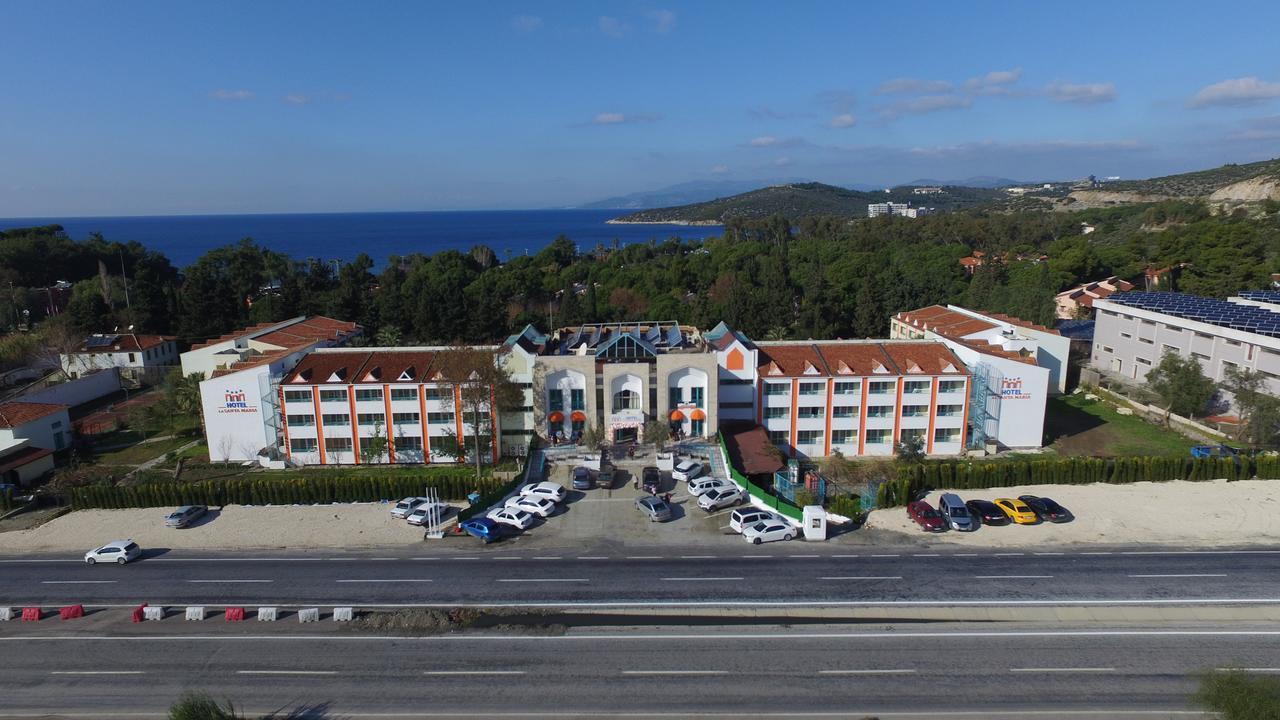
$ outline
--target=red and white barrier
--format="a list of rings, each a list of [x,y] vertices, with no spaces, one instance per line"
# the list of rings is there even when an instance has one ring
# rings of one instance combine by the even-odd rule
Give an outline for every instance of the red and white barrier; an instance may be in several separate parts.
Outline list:
[[[84,617],[84,606],[79,604],[62,607],[59,611],[60,618],[65,621],[66,620]]]
[[[225,621],[234,622],[244,621],[245,617],[245,611],[243,607],[226,607],[224,614]]]
[[[37,607],[25,607],[22,611],[22,621],[27,622],[37,622],[41,620],[42,616],[42,610]]]

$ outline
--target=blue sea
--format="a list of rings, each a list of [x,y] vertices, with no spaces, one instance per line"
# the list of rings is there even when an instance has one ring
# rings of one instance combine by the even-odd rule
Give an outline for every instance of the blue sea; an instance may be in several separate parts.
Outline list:
[[[97,231],[110,241],[136,241],[167,256],[176,267],[185,267],[209,250],[251,238],[264,246],[298,259],[313,258],[349,260],[364,251],[381,267],[390,255],[429,254],[448,249],[466,251],[477,244],[488,245],[503,260],[517,255],[536,253],[562,233],[586,252],[599,244],[611,245],[616,240],[624,244],[672,238],[702,239],[720,234],[720,227],[664,225],[607,225],[606,221],[631,210],[558,210],[466,211],[308,214],[37,218],[0,218],[0,230],[50,224],[61,224],[72,239],[82,240]]]

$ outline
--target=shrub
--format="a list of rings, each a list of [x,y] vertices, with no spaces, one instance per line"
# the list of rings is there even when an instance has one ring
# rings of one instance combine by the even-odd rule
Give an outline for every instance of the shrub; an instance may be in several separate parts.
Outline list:
[[[1202,676],[1200,686],[1192,701],[1214,713],[1223,720],[1280,720],[1280,679],[1250,675],[1240,669],[1224,672],[1207,672]]]
[[[243,716],[236,712],[233,705],[228,701],[225,707],[205,692],[188,692],[170,707],[168,716],[170,720],[243,720]]]

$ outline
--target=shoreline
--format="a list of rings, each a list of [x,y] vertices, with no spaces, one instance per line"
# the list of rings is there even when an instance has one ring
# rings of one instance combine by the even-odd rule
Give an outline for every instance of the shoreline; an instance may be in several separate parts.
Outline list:
[[[658,221],[630,220],[615,219],[608,219],[605,224],[612,225],[664,225],[687,226],[709,227],[714,226],[723,226],[723,223],[711,220],[700,220],[688,221],[680,220]]]

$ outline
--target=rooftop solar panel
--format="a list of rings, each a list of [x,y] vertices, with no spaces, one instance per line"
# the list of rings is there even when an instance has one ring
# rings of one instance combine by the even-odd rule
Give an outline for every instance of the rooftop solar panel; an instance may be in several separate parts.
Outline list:
[[[1129,306],[1216,325],[1280,338],[1280,319],[1273,310],[1256,306],[1174,293],[1129,292],[1112,295],[1108,300],[1120,305]],[[1280,291],[1244,291],[1238,297],[1259,301],[1280,303]]]

